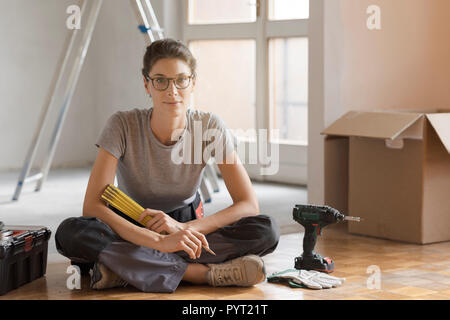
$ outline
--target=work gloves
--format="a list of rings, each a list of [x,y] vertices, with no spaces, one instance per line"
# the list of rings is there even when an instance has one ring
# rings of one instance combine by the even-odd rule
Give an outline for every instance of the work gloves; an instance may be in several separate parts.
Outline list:
[[[267,278],[268,282],[281,283],[287,283],[291,287],[296,288],[300,288],[321,289],[325,289],[339,287],[345,280],[345,278],[334,277],[324,273],[312,270],[309,271],[305,270],[289,269],[281,272],[274,273]]]

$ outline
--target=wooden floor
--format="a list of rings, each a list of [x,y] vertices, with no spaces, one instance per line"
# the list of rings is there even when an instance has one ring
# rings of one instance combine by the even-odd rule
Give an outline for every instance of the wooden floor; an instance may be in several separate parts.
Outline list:
[[[182,283],[173,294],[161,294],[143,293],[131,287],[98,291],[89,289],[89,276],[82,277],[81,290],[70,290],[65,286],[69,275],[65,273],[68,263],[49,264],[45,276],[8,293],[0,297],[0,300],[9,299],[165,299],[208,300],[212,299],[273,300],[298,300],[382,299],[387,300],[396,299],[450,299],[450,242],[440,243],[422,246],[360,236],[351,235],[341,228],[325,229],[316,246],[316,251],[324,255],[328,255],[334,259],[337,268],[332,275],[346,278],[346,282],[341,287],[325,290],[293,289],[284,285],[265,282],[250,288],[227,287],[219,288],[191,285]],[[282,235],[277,251],[264,257],[268,274],[293,267],[295,257],[301,254],[302,233]],[[368,289],[367,282],[372,273],[367,273],[368,266],[379,266],[381,273],[381,289]]]

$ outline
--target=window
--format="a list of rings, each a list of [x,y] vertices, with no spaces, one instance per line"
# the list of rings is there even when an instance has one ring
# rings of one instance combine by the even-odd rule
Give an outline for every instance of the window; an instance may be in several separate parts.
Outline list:
[[[309,19],[309,0],[269,0],[268,9],[269,20],[279,20],[302,19]]]
[[[271,128],[280,130],[279,141],[298,141],[307,145],[307,120],[308,68],[308,38],[273,38],[269,40],[269,56],[270,110],[272,111],[271,118]]]
[[[230,129],[256,129],[280,129],[278,136],[269,135],[270,143],[279,145],[280,174],[272,177],[264,176],[259,179],[295,183],[306,184],[306,166],[308,102],[308,34],[309,0],[187,0],[182,4],[186,19],[183,29],[183,39],[190,47],[198,61],[198,73],[197,86],[194,92],[194,108],[217,113],[225,122]]]
[[[229,23],[252,22],[256,21],[256,10],[255,12],[256,0],[253,4],[251,1],[233,0],[190,0],[188,8],[188,24],[208,24]]]
[[[190,48],[194,55],[198,61],[198,74],[196,88],[194,91],[194,105],[200,109],[214,112],[222,117],[230,129],[241,129],[245,130],[255,128],[255,40],[197,40],[189,42]],[[236,117],[237,113],[241,116]]]

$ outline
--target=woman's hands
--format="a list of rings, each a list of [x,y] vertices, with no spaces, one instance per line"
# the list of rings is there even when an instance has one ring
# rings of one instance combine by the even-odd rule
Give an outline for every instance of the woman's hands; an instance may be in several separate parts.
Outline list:
[[[170,234],[174,233],[180,230],[183,230],[187,228],[186,224],[179,222],[172,218],[163,211],[150,209],[146,208],[141,214],[138,220],[142,223],[144,218],[148,216],[153,217],[147,222],[146,227],[148,229],[158,233],[166,232]]]
[[[205,236],[201,233],[194,230],[187,229],[185,230],[180,230],[174,233],[167,235],[161,235],[162,239],[161,238],[160,244],[158,250],[164,252],[169,252],[184,251],[188,254],[191,259],[199,258],[202,252],[202,247],[210,248]]]
[[[146,228],[160,234],[160,240],[157,250],[164,252],[169,252],[184,251],[193,259],[200,257],[203,247],[210,249],[205,235],[188,227],[187,223],[182,223],[172,218],[163,211],[150,209],[145,209],[140,215],[139,220],[142,224],[146,216],[151,216],[151,219],[146,224]]]

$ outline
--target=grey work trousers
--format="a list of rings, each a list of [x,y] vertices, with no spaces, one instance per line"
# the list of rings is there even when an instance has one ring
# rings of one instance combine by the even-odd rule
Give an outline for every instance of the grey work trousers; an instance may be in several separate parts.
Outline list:
[[[243,218],[232,224],[205,235],[210,247],[217,255],[215,256],[203,250],[201,256],[193,261],[186,252],[165,253],[155,249],[136,245],[122,239],[106,224],[97,218],[88,216],[68,218],[60,224],[55,235],[56,246],[59,253],[71,259],[73,263],[88,263],[101,262],[131,285],[144,292],[174,292],[182,279],[189,263],[199,263],[203,264],[220,263],[245,255],[252,254],[262,256],[274,251],[279,241],[279,230],[273,218],[266,215],[258,215]],[[183,222],[194,219],[200,198],[198,194],[196,200],[191,204],[167,214]]]

